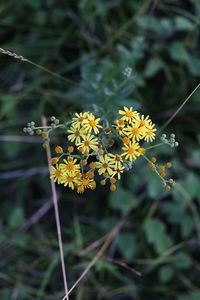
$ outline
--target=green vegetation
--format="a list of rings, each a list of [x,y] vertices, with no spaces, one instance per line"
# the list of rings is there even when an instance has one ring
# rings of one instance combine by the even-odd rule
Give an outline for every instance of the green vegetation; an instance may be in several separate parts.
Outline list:
[[[0,140],[1,144],[0,177],[0,299],[5,300],[42,299],[47,300],[62,299],[64,293],[50,184],[48,176],[46,153],[34,136],[28,136],[23,133],[23,128],[30,120],[41,124],[41,116],[56,116],[63,121],[71,117],[73,112],[87,110],[106,116],[111,119],[115,117],[115,112],[124,105],[131,106],[150,116],[159,129],[168,120],[197,85],[200,74],[199,34],[200,16],[200,2],[196,0],[131,1],[113,0],[75,1],[9,0],[0,2],[1,28],[1,48],[23,55],[34,63],[20,61],[8,56],[0,55],[1,68],[0,101]],[[82,252],[86,247],[106,234],[123,219],[124,223],[111,245],[71,295],[70,299],[83,300],[125,299],[152,300],[200,300],[200,263],[199,259],[200,235],[200,187],[199,183],[200,165],[200,88],[188,102],[165,130],[165,134],[175,133],[180,145],[178,148],[163,147],[152,149],[151,154],[161,162],[173,161],[172,176],[177,182],[177,187],[168,193],[161,188],[159,177],[150,171],[143,159],[137,161],[133,169],[124,175],[115,193],[99,185],[96,190],[80,195],[62,187],[58,187],[58,192],[68,283],[71,287],[95,255],[100,246],[88,252]],[[57,135],[52,138],[52,146],[65,143],[65,134],[59,130]],[[131,78],[126,80],[122,73],[127,66],[133,69]],[[39,64],[52,72],[44,70],[33,63]],[[139,277],[134,270],[142,273]],[[125,262],[125,267],[117,262]]]

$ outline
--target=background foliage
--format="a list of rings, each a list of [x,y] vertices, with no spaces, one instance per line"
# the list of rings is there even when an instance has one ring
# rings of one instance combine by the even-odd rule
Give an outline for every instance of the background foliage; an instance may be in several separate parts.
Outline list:
[[[0,188],[1,199],[0,206],[0,267],[0,296],[2,300],[13,299],[62,299],[63,288],[50,187],[48,178],[46,157],[43,148],[34,140],[23,136],[22,129],[28,121],[33,120],[39,123],[42,115],[56,115],[63,121],[75,111],[90,109],[98,114],[105,114],[110,118],[114,117],[113,112],[123,105],[131,105],[152,117],[160,128],[197,85],[200,72],[199,40],[200,4],[198,0],[128,1],[117,0],[87,1],[22,0],[18,1],[2,1],[0,5],[1,47],[18,53],[65,77],[67,81],[62,80],[29,64],[1,55],[0,124],[1,137]],[[149,171],[144,161],[137,161],[132,171],[126,174],[114,194],[101,187],[84,195],[77,195],[62,187],[58,189],[69,285],[73,284],[96,252],[92,251],[80,257],[81,250],[104,235],[125,215],[125,223],[110,248],[75,291],[70,299],[121,299],[161,299],[196,300],[200,299],[199,277],[200,273],[199,249],[200,237],[199,209],[200,137],[199,131],[200,91],[197,91],[190,101],[167,128],[166,133],[175,132],[180,144],[177,150],[165,148],[151,152],[162,161],[173,160],[172,176],[178,181],[177,188],[169,193],[164,192],[157,177]],[[108,257],[122,261],[143,274],[139,277],[130,270],[123,268],[109,260]],[[125,83],[122,71],[127,66],[133,67],[133,76]],[[65,142],[65,136],[59,134],[53,141],[53,145]]]

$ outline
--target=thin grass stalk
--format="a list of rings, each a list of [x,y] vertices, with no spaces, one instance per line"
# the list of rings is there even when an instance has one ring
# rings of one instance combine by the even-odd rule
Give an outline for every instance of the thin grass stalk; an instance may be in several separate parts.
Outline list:
[[[106,250],[109,246],[113,240],[124,223],[125,219],[125,216],[110,232],[107,237],[105,241],[95,256],[91,261],[78,279],[73,285],[68,292],[62,299],[63,300],[67,300],[68,295],[72,292],[75,288],[86,275],[90,270],[103,255]]]
[[[190,94],[183,102],[179,107],[173,114],[164,124],[158,131],[158,133],[161,133],[171,122],[181,110],[184,106],[189,100],[200,86],[200,83],[199,83]]]
[[[68,289],[66,271],[64,259],[64,255],[62,238],[61,229],[59,212],[58,205],[58,200],[55,183],[54,183],[53,179],[50,179],[51,185],[52,195],[54,207],[55,217],[56,222],[57,234],[59,245],[60,257],[62,270],[64,286],[66,297],[66,298],[64,299],[69,300],[68,293]],[[48,164],[49,171],[50,173],[51,163],[51,152],[49,143],[47,143],[46,149]],[[46,126],[47,124],[46,118],[44,117],[42,117],[42,122],[43,126]]]

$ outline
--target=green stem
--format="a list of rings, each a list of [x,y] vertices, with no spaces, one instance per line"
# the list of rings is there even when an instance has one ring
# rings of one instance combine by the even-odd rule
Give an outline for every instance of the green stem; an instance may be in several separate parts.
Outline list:
[[[164,143],[160,143],[155,145],[154,145],[144,149],[147,150],[152,149],[158,147],[162,145],[164,145]]]
[[[53,76],[66,82],[66,83],[75,85],[77,84],[73,81],[64,77],[63,76],[48,69],[28,59],[23,60],[26,62],[27,62],[32,65],[48,73]]]

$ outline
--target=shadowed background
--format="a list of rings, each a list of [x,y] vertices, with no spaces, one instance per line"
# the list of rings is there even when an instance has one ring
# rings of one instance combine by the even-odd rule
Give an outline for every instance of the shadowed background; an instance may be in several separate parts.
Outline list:
[[[40,124],[42,115],[56,116],[63,122],[75,112],[89,109],[98,115],[106,116],[110,119],[116,117],[115,112],[124,105],[131,106],[150,116],[159,128],[166,122],[199,82],[200,68],[199,41],[200,1],[171,0],[155,1],[126,1],[118,0],[88,1],[19,0],[0,2],[1,48],[15,52],[65,77],[66,81],[31,64],[0,54],[0,136],[1,148],[0,171],[0,294],[1,300],[32,299],[61,299],[64,295],[51,192],[48,175],[46,154],[38,138],[24,135],[23,128],[30,120]],[[83,249],[103,236],[126,215],[125,223],[109,249],[75,290],[70,299],[82,300],[89,299],[101,300],[106,299],[121,300],[125,299],[156,300],[167,299],[200,300],[200,287],[199,283],[200,267],[199,257],[200,229],[199,211],[200,137],[200,91],[198,90],[166,129],[165,134],[175,133],[180,146],[175,149],[164,147],[151,152],[150,156],[156,155],[159,162],[172,161],[173,167],[170,174],[178,183],[177,188],[167,194],[161,186],[159,178],[148,169],[144,160],[138,159],[132,170],[124,175],[115,193],[99,185],[95,191],[79,195],[61,186],[57,190],[59,199],[66,265],[69,287],[73,284],[96,253],[96,249],[79,256]],[[52,146],[66,143],[65,133],[57,132],[52,140]],[[123,69],[128,66],[133,69],[131,78],[124,83]],[[127,266],[142,273],[141,278],[129,269],[116,264],[112,259],[125,262]]]

